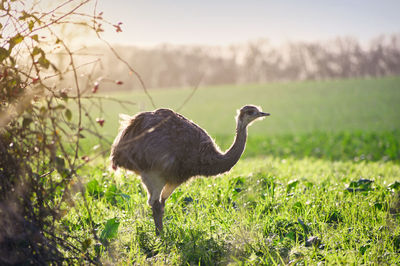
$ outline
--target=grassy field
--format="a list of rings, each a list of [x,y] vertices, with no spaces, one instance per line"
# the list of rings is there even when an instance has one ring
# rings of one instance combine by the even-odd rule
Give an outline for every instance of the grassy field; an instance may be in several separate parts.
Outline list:
[[[261,106],[264,111],[272,113],[266,122],[254,124],[249,131],[251,135],[259,135],[268,136],[280,134],[295,134],[308,133],[316,131],[331,132],[354,131],[388,131],[400,128],[400,76],[380,79],[348,80],[282,83],[259,85],[248,85],[199,88],[190,102],[185,105],[180,112],[198,124],[212,135],[234,135],[236,110],[247,104],[253,104]],[[143,92],[112,93],[111,96],[137,103],[136,105],[123,107],[116,103],[109,102],[103,104],[105,122],[103,132],[111,137],[116,135],[118,128],[118,113],[134,114],[141,111],[154,109]],[[174,89],[150,91],[157,107],[176,109],[181,105],[187,96],[191,93],[191,89]]]
[[[62,225],[81,239],[88,252],[99,254],[103,262],[113,264],[223,264],[316,264],[320,262],[328,264],[400,264],[400,77],[377,79],[310,82],[204,88],[199,89],[190,103],[182,109],[182,113],[206,129],[223,149],[228,148],[233,139],[235,109],[249,103],[259,105],[272,114],[270,118],[254,124],[249,130],[250,135],[244,156],[229,174],[213,178],[199,178],[185,184],[176,190],[166,203],[165,232],[159,237],[155,237],[151,209],[146,205],[147,197],[139,179],[123,171],[112,172],[107,169],[108,159],[98,159],[80,173],[84,180],[85,194],[77,193],[71,201],[76,205],[61,220]],[[135,114],[138,110],[151,110],[143,93],[116,93],[112,96],[137,101],[137,106],[128,110],[111,103],[104,103],[106,122],[102,131],[111,139],[117,134],[119,112]],[[152,92],[157,107],[177,108],[191,91],[185,89]],[[94,240],[90,231],[92,219],[101,241]],[[84,206],[83,195],[91,210],[90,216]],[[87,146],[96,144],[87,140]]]
[[[181,113],[201,126],[215,139],[217,144],[224,150],[231,145],[234,135],[236,110],[246,104],[254,104],[273,114],[264,121],[256,123],[249,128],[249,138],[244,157],[263,155],[280,156],[291,156],[302,158],[310,156],[332,160],[400,160],[400,76],[379,79],[347,80],[309,82],[283,83],[241,86],[227,86],[200,88],[189,103],[182,108]],[[119,127],[119,114],[123,113],[132,115],[140,111],[153,109],[146,95],[142,92],[112,93],[110,96],[118,99],[134,101],[137,105],[121,105],[115,102],[102,102],[103,114],[90,109],[91,115],[105,118],[104,126],[98,129],[111,142],[116,135]],[[156,90],[150,92],[158,108],[178,108],[189,94],[191,90],[177,89],[175,90]],[[99,143],[87,138],[83,143],[87,150]]]
[[[392,163],[369,163],[331,162],[318,159],[285,159],[265,157],[243,160],[228,174],[220,177],[196,179],[180,187],[166,203],[165,232],[161,237],[156,237],[150,208],[146,204],[146,194],[138,179],[124,173],[105,173],[102,168],[92,170],[87,187],[87,197],[95,225],[101,234],[115,227],[119,232],[110,237],[112,243],[102,245],[103,258],[105,262],[113,263],[164,264],[236,264],[240,262],[251,264],[324,263],[365,264],[369,263],[394,265],[400,263],[400,199],[393,193],[399,190],[400,166]],[[88,229],[87,222],[89,218],[82,205],[77,206],[81,213],[71,211],[64,221],[67,230],[77,230],[81,233]],[[357,183],[360,178],[374,180],[372,184]],[[78,195],[74,202],[83,203]]]

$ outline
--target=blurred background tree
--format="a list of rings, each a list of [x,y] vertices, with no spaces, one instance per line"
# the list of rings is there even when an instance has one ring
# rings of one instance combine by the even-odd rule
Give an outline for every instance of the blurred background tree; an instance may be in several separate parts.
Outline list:
[[[335,39],[325,41],[291,42],[277,46],[272,44],[268,39],[262,39],[241,44],[226,46],[188,45],[175,45],[167,44],[150,47],[125,46],[121,45],[115,46],[116,51],[129,63],[134,64],[136,69],[141,75],[148,88],[189,87],[195,86],[201,77],[201,85],[242,84],[290,81],[380,77],[400,75],[400,34],[380,35],[373,39],[367,44],[362,45],[355,37],[339,37]],[[98,75],[113,76],[122,72],[125,66],[108,51],[100,47],[87,47],[87,51],[94,50],[103,55],[103,68],[97,70]],[[124,90],[141,89],[141,84],[133,79],[129,79],[119,88]]]

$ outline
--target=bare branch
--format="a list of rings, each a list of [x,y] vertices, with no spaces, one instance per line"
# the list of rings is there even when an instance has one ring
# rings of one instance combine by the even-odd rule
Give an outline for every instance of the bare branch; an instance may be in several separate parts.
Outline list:
[[[189,95],[183,102],[176,110],[178,112],[189,102],[199,87],[200,84],[204,76],[204,73],[199,79],[197,83],[194,88],[193,88],[191,93]]]

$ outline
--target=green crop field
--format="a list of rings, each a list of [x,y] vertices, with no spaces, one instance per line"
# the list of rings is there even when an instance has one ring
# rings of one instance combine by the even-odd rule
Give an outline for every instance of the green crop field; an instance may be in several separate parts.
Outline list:
[[[366,158],[372,160],[387,159],[396,160],[400,158],[399,150],[400,128],[400,77],[377,79],[351,80],[265,84],[264,85],[228,86],[200,88],[189,102],[182,108],[181,113],[205,129],[223,150],[228,148],[233,141],[235,130],[235,122],[236,110],[246,104],[257,104],[272,115],[264,121],[256,123],[249,128],[249,138],[244,157],[256,155],[294,156],[298,157],[311,156],[330,159],[353,159]],[[110,97],[132,101],[135,105],[121,105],[112,101],[103,103],[104,114],[97,114],[105,119],[104,127],[99,131],[112,142],[119,129],[119,113],[132,115],[140,111],[147,111],[153,109],[147,96],[141,92],[110,93]],[[170,90],[150,91],[158,108],[170,108],[176,110],[191,92],[191,89]],[[84,141],[89,147],[97,144],[89,139]],[[95,112],[90,113],[96,117]]]
[[[381,264],[394,265],[400,262],[400,77],[378,79],[343,80],[200,88],[181,112],[209,132],[223,149],[229,147],[234,138],[236,109],[246,104],[257,104],[272,116],[257,122],[249,128],[249,140],[243,157],[229,173],[214,178],[196,178],[178,188],[166,202],[164,233],[156,237],[150,208],[146,203],[146,193],[135,175],[121,170],[109,171],[107,158],[94,160],[89,167],[81,171],[85,193],[77,193],[70,202],[75,206],[61,220],[63,227],[85,241],[81,242],[88,252],[98,253],[103,263],[115,264],[216,265],[236,264],[265,265],[282,264]],[[111,141],[118,132],[118,113],[134,114],[139,111],[152,109],[146,96],[140,92],[110,94],[120,99],[135,101],[137,105],[124,107],[111,102],[103,102],[105,124],[101,131]],[[150,91],[158,107],[177,108],[192,91],[188,89]],[[89,223],[92,219],[100,240],[93,239]],[[87,138],[87,150],[96,143]],[[87,212],[84,197],[91,212]]]
[[[251,135],[266,135],[307,133],[317,131],[331,132],[354,131],[386,131],[400,129],[400,76],[380,79],[348,80],[268,84],[264,85],[248,85],[199,88],[191,100],[182,109],[180,113],[194,121],[213,135],[233,135],[235,127],[234,117],[237,109],[246,104],[253,104],[258,105],[271,114],[267,122],[254,124],[249,131]],[[134,114],[140,111],[148,111],[154,109],[143,92],[112,93],[111,96],[138,103],[134,106],[122,107],[115,103],[105,103],[103,107],[105,111],[104,117],[106,121],[104,129],[105,133],[114,136],[118,128],[118,113]],[[150,91],[155,103],[158,108],[169,108],[176,110],[191,92],[190,89],[162,90]]]

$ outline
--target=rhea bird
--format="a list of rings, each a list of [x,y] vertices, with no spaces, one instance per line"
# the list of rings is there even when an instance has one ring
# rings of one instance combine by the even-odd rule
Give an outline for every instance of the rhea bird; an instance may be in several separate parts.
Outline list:
[[[211,137],[200,127],[180,114],[168,109],[160,109],[150,112],[142,112],[132,117],[125,118],[122,122],[120,131],[112,146],[110,157],[113,169],[120,167],[133,171],[140,176],[142,182],[148,193],[148,203],[151,207],[157,235],[163,230],[163,218],[165,202],[177,187],[192,177],[199,176],[214,176],[229,171],[237,162],[244,151],[247,137],[247,127],[252,121],[271,115],[262,111],[261,108],[248,104],[240,109],[236,118],[236,134],[234,142],[226,152],[222,153]]]

